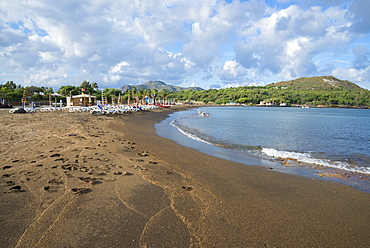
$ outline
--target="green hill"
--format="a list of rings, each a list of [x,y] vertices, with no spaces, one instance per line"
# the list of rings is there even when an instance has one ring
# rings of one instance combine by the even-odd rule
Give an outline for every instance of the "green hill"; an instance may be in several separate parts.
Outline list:
[[[324,107],[339,107],[362,108],[370,108],[370,91],[348,81],[338,79],[332,76],[320,76],[322,77],[301,78],[294,80],[275,83],[264,86],[253,86],[233,87],[222,89],[212,89],[200,91],[191,91],[171,92],[167,97],[176,99],[181,102],[182,101],[189,102],[193,101],[197,102],[221,104],[236,103],[244,104],[253,106],[257,105],[268,106],[303,106],[301,105]]]
[[[344,89],[342,90],[363,89],[361,87],[349,81],[345,80],[341,80],[336,78],[332,76],[322,76],[318,77],[303,77],[295,80],[285,81],[274,83],[267,85],[268,86],[279,87],[288,89],[299,90],[337,90]]]
[[[152,89],[150,90],[156,89],[159,91],[163,89],[164,89],[170,92],[177,92],[185,90],[196,90],[198,91],[203,90],[202,88],[198,87],[184,87],[168,85],[165,83],[161,81],[149,81],[145,83],[140,85],[125,85],[120,88],[123,91],[121,92],[125,92],[127,90],[131,90],[134,86],[138,91],[140,88],[147,89]]]

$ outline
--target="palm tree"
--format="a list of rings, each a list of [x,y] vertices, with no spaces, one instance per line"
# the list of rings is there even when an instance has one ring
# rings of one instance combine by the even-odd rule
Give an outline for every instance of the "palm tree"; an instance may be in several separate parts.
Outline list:
[[[80,88],[82,88],[86,90],[89,90],[87,89],[91,88],[91,83],[88,81],[84,80],[80,85]]]
[[[155,106],[156,102],[156,97],[158,94],[158,90],[157,89],[153,89],[152,93],[153,99],[153,103]]]
[[[132,92],[132,96],[134,100],[136,96],[136,100],[134,102],[136,103],[137,98],[137,94],[138,92],[136,87],[134,86],[131,91]]]
[[[140,87],[140,89],[138,93],[138,101],[143,102],[144,101],[145,93],[145,89],[142,87]]]
[[[130,104],[131,99],[129,98],[131,98],[132,90],[128,89],[125,91],[125,95],[127,95],[127,104]]]
[[[150,102],[152,90],[151,89],[147,89],[146,91],[146,95],[148,98],[148,105]]]
[[[163,99],[163,103],[166,103],[166,98],[168,94],[168,91],[166,89],[162,89],[159,94],[159,96]]]
[[[99,88],[97,83],[95,82],[94,81],[91,85],[92,91],[95,92],[97,92],[95,91],[99,89],[97,88]]]
[[[132,87],[131,91],[134,95],[135,94],[137,93],[137,89],[135,85],[134,87]]]

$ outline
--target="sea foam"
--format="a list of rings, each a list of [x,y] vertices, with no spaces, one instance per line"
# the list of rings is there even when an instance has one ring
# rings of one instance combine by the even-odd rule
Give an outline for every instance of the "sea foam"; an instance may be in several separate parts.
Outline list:
[[[176,120],[175,120],[170,123],[170,124],[175,127],[177,128],[177,130],[186,136],[192,139],[208,144],[212,145],[213,144],[191,133],[184,130],[185,129],[180,128],[180,126],[176,124]]]
[[[265,154],[270,157],[276,158],[291,159],[310,164],[332,168],[334,168],[348,171],[353,172],[365,174],[370,174],[370,168],[368,167],[355,167],[351,166],[351,164],[345,162],[339,161],[333,161],[325,159],[312,157],[313,156],[309,153],[296,152],[288,151],[280,151],[273,148],[262,148],[261,152]]]

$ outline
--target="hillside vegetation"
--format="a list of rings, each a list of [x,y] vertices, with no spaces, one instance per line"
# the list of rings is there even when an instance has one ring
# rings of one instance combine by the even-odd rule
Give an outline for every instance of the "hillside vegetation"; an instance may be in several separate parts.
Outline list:
[[[284,87],[288,89],[299,90],[335,90],[339,89],[344,90],[351,90],[362,89],[361,87],[349,81],[345,80],[341,80],[336,78],[332,76],[323,76],[319,77],[311,77],[309,78],[305,77],[289,81],[284,81],[270,84],[267,86]]]
[[[259,87],[252,86],[221,89],[218,90],[214,89],[199,91],[183,91],[175,93],[169,93],[168,97],[183,101],[198,101],[206,103],[226,104],[232,102],[251,105],[257,105],[261,103],[272,105],[304,105],[330,107],[370,107],[370,91],[362,88],[355,84],[348,81],[343,81],[331,76],[323,76],[325,77],[301,78],[290,81],[280,82]]]
[[[338,79],[332,76],[322,76],[324,77],[301,78],[294,80],[280,82],[258,87],[254,86],[239,87],[222,89],[214,89],[204,90],[198,87],[183,88],[183,87],[168,85],[160,81],[150,81],[144,84],[135,86],[129,85],[124,86],[120,89],[110,88],[99,90],[97,83],[91,83],[85,80],[78,86],[67,85],[61,87],[57,92],[62,95],[57,100],[63,100],[66,96],[82,94],[82,92],[96,96],[98,100],[101,99],[103,91],[109,103],[113,102],[118,103],[120,98],[122,103],[127,103],[129,99],[135,98],[144,102],[145,99],[152,98],[161,102],[197,102],[221,104],[236,103],[251,105],[255,105],[284,106],[304,105],[330,107],[351,107],[370,108],[370,91],[362,88],[351,82]],[[4,99],[6,103],[20,103],[24,93],[28,102],[48,102],[56,98],[51,96],[53,89],[46,87],[26,86],[16,85],[13,81],[9,81],[0,85],[0,99]]]

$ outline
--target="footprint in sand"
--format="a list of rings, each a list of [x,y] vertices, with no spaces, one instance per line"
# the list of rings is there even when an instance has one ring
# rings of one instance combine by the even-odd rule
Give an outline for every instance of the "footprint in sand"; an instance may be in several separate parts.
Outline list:
[[[60,158],[58,158],[53,161],[60,161],[64,162],[68,160],[69,159]]]
[[[83,167],[79,168],[79,171],[82,172],[88,172],[92,169],[87,167],[86,167]]]
[[[132,168],[136,169],[140,169],[141,171],[148,170],[147,168],[144,168],[140,166],[136,165]]]
[[[183,186],[182,189],[184,189],[188,191],[190,191],[194,189],[190,186],[186,187],[188,186]]]
[[[83,188],[72,188],[71,191],[74,192],[75,196],[76,195],[86,194],[91,192],[93,191],[91,189]]]
[[[80,179],[81,181],[94,185],[103,183],[100,181],[102,180],[101,178],[85,177],[78,177],[78,179]]]
[[[140,156],[144,156],[142,157],[149,156],[147,151],[140,151],[142,152],[138,152],[137,155]]]
[[[109,174],[102,172],[97,174],[99,176],[105,176]]]
[[[30,176],[34,176],[38,174],[37,172],[33,171],[27,171],[25,174],[25,175]]]
[[[16,186],[11,187],[8,191],[4,192],[5,193],[16,193],[25,192],[25,190],[23,190],[21,186],[18,185]]]
[[[52,157],[58,157],[62,156],[62,154],[56,153],[49,156]]]
[[[64,183],[64,181],[59,179],[52,179],[47,182],[50,184],[55,185],[59,185]]]
[[[77,166],[74,164],[64,164],[66,165],[61,165],[61,168],[64,170],[68,170],[72,171],[77,170]]]
[[[141,162],[141,163],[146,161],[142,160],[144,159],[129,159],[132,161]]]
[[[15,185],[15,182],[11,181],[6,181],[6,183],[8,186],[12,186]]]
[[[114,175],[121,175],[128,176],[133,175],[133,173],[125,171],[126,172],[122,172],[118,171],[120,172],[115,172]]]

